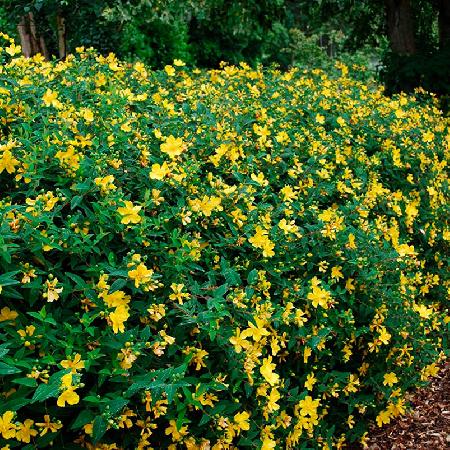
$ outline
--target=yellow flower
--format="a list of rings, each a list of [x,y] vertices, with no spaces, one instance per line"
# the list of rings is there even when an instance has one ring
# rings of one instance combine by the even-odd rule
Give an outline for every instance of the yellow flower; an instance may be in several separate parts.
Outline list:
[[[192,364],[196,364],[195,370],[197,371],[201,369],[202,367],[206,367],[206,365],[203,359],[207,356],[208,356],[208,352],[202,349],[194,349],[196,350],[193,357],[190,362]]]
[[[342,267],[340,266],[333,266],[331,272],[331,278],[336,279],[334,280],[339,280],[340,278],[344,278],[343,274],[342,273]]]
[[[19,441],[26,443],[30,443],[31,437],[37,436],[38,432],[38,431],[32,428],[30,428],[34,425],[34,421],[30,419],[26,419],[23,424],[19,423],[17,426],[16,434],[15,438]]]
[[[4,306],[0,311],[0,322],[6,321],[13,320],[18,317],[18,313],[16,311],[12,310],[9,309],[11,308]],[[1,289],[0,291],[1,293]]]
[[[390,423],[391,419],[391,412],[388,410],[384,410],[380,412],[376,418],[376,420],[378,427],[380,427],[384,424],[386,424]]]
[[[253,247],[258,248],[263,250],[263,257],[271,257],[275,255],[274,250],[275,244],[269,239],[268,235],[268,231],[264,229],[260,226],[257,226],[254,235],[250,238],[248,240]]]
[[[234,346],[236,354],[237,353],[239,353],[244,349],[248,348],[250,344],[242,336],[239,327],[238,329],[237,327],[235,336],[232,336],[229,340],[230,343]]]
[[[13,420],[14,416],[14,412],[12,411],[7,411],[1,416],[0,417],[0,432],[3,438],[6,439],[14,438],[16,433],[16,426],[11,421]]]
[[[267,436],[263,439],[262,445],[260,450],[268,450],[275,449],[276,447],[276,441]]]
[[[58,284],[58,280],[59,279],[55,278],[51,281],[47,279],[46,284],[47,291],[43,293],[43,297],[47,299],[47,302],[53,302],[59,299],[59,295],[63,290],[63,288],[56,288],[57,282]]]
[[[78,394],[75,391],[73,387],[67,389],[61,393],[57,400],[57,405],[60,407],[65,407],[67,402],[68,405],[73,405],[78,404],[80,399]]]
[[[312,372],[311,374],[308,375],[306,380],[304,384],[305,388],[310,391],[312,390],[314,385],[317,381],[317,380]]]
[[[383,385],[393,386],[394,384],[398,382],[398,379],[395,373],[393,372],[389,372],[391,373],[386,373],[384,376]]]
[[[324,124],[325,122],[325,117],[323,115],[317,114],[315,119],[318,124]]]
[[[183,152],[185,148],[185,144],[181,138],[176,138],[172,135],[170,135],[160,146],[161,151],[169,155],[169,157],[173,159],[178,156]]]
[[[331,295],[328,291],[317,286],[312,286],[312,292],[308,293],[307,297],[312,303],[313,307],[317,308],[319,306],[323,307],[324,309],[328,309],[332,301]]]
[[[0,174],[5,170],[10,174],[11,174],[15,171],[15,167],[20,163],[17,159],[16,160],[9,149],[8,149],[3,152],[1,157],[0,160]]]
[[[357,247],[355,243],[355,238],[354,234],[350,233],[348,237],[348,243],[346,245],[347,248],[352,249],[356,249]]]
[[[40,436],[44,436],[47,432],[55,432],[63,426],[61,423],[52,423],[49,415],[44,415],[44,422],[40,423],[36,423],[36,427],[37,426],[42,429],[40,433]]]
[[[115,333],[116,335],[119,331],[121,332],[125,332],[124,323],[129,318],[128,307],[122,305],[117,307],[115,311],[109,314],[109,318],[112,324],[114,334]]]
[[[176,71],[174,67],[170,65],[166,65],[164,68],[164,69],[168,76],[174,76],[176,72]]]
[[[78,353],[76,353],[73,359],[70,357],[66,360],[62,360],[60,363],[62,367],[68,369],[69,367],[72,371],[72,373],[76,373],[76,371],[81,369],[85,367],[84,362],[81,358],[81,355]]]
[[[439,372],[439,367],[434,363],[431,364],[422,369],[421,378],[422,381],[424,381],[431,377],[435,377]]]
[[[73,376],[72,373],[70,373],[63,375],[61,378],[61,386],[66,389],[72,387]]]
[[[253,172],[251,175],[251,179],[260,185],[265,186],[266,186],[269,184],[268,180],[266,180],[264,175],[261,171],[258,175],[255,175]]]
[[[171,171],[170,171],[169,167],[165,161],[162,165],[156,163],[152,165],[152,168],[150,173],[149,174],[150,179],[162,180],[165,177],[170,174]]]
[[[92,110],[85,108],[82,112],[82,116],[85,121],[89,123],[94,121],[94,116]]]
[[[391,338],[391,334],[389,333],[385,327],[381,327],[380,333],[378,338],[383,344],[387,345],[389,342]]]
[[[355,423],[354,418],[354,416],[353,415],[349,415],[349,417],[347,419],[347,424],[350,430],[351,429],[353,428]]]
[[[422,133],[422,140],[424,143],[428,143],[432,142],[435,136],[434,133],[428,130],[429,131],[423,132]]]
[[[249,321],[248,323],[249,327],[242,332],[241,337],[244,338],[251,337],[255,342],[259,342],[264,336],[269,336],[270,332],[265,328],[265,322],[259,318],[254,318],[256,325]]]
[[[136,224],[142,221],[142,217],[139,214],[139,212],[142,208],[142,206],[134,206],[131,201],[125,201],[125,206],[117,209],[118,213],[122,216],[121,223],[126,224],[132,223]]]
[[[201,212],[205,217],[210,217],[214,210],[221,211],[224,209],[221,205],[221,198],[216,196],[205,196],[201,199],[189,200],[190,205],[191,209],[195,212]]]
[[[52,107],[58,108],[61,104],[58,99],[58,93],[51,90],[52,89],[48,89],[45,93],[42,98],[43,101],[45,106],[54,106]]]
[[[425,319],[429,319],[433,314],[433,309],[426,306],[422,304],[420,305],[414,304],[413,309],[414,311],[418,313],[421,318]]]
[[[279,399],[280,401],[281,396],[278,390],[274,387],[273,389],[272,387],[270,394],[267,399],[268,400],[267,407],[268,411],[271,412],[279,410],[280,407],[278,403],[276,403]]]
[[[244,411],[245,412],[237,413],[234,417],[234,422],[236,425],[238,434],[241,430],[248,431],[250,428],[249,419],[250,415],[248,412]]]
[[[276,369],[276,364],[272,363],[272,356],[267,357],[269,358],[265,358],[264,357],[262,366],[260,368],[260,372],[261,374],[268,383],[272,386],[278,383],[279,379],[280,378],[278,374],[274,372],[275,367]]]
[[[192,296],[188,293],[182,291],[184,287],[184,284],[180,284],[172,283],[170,287],[172,288],[173,293],[169,295],[169,299],[172,300],[177,300],[179,304],[183,304],[183,299],[188,299]]]
[[[114,176],[112,175],[107,175],[109,176],[102,177],[98,177],[94,179],[95,184],[100,187],[101,192],[104,193],[108,193],[109,191],[116,190],[117,188],[114,184]]]
[[[312,353],[312,351],[311,347],[305,347],[304,350],[303,361],[304,359],[304,364],[306,364],[308,360]]]
[[[355,290],[355,287],[353,283],[354,281],[354,279],[350,278],[346,280],[345,289],[349,292],[351,293],[352,292]]]
[[[320,404],[320,400],[315,400],[310,396],[306,396],[304,399],[299,402],[300,412],[300,416],[305,416],[309,415],[311,417],[315,417],[317,414],[317,408],[318,408]]]
[[[135,284],[135,287],[138,288],[141,284],[145,284],[151,281],[153,273],[154,273],[153,270],[149,269],[142,263],[140,263],[136,268],[128,272],[128,275],[130,279],[134,280]]]
[[[11,43],[11,45],[10,46],[5,48],[5,52],[11,56],[15,56],[16,54],[20,54],[22,50],[20,45],[16,45],[15,43]]]
[[[131,297],[127,295],[126,295],[124,291],[119,290],[114,292],[110,294],[105,292],[99,293],[99,297],[103,298],[103,300],[107,306],[111,308],[115,308],[120,306],[124,306],[128,305],[131,299]]]
[[[169,427],[165,429],[165,434],[167,435],[171,435],[174,442],[180,441],[182,438],[188,434],[188,430],[187,426],[183,426],[178,430],[176,422],[176,420],[170,420],[169,423]]]

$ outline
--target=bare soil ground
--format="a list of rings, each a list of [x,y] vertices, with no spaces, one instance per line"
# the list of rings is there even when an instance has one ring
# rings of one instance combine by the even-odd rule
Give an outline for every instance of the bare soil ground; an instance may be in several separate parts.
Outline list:
[[[450,450],[450,360],[442,368],[440,372],[426,388],[419,389],[410,396],[412,410],[409,414],[399,418],[383,428],[374,427],[369,434],[370,438],[368,444],[369,450]]]

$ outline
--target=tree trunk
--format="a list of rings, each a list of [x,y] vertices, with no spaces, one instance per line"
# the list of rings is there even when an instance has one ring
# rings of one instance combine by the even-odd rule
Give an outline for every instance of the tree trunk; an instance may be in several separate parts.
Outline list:
[[[58,11],[57,18],[57,30],[58,38],[59,58],[61,59],[65,59],[66,57],[67,52],[66,45],[66,33],[65,18],[62,16],[61,11]]]
[[[391,48],[396,53],[409,55],[415,53],[416,49],[415,42],[413,17],[410,0],[385,0],[387,19],[387,32]]]
[[[48,61],[49,57],[49,53],[44,38],[38,34],[37,30],[34,16],[32,12],[30,12],[26,15],[22,16],[17,28],[19,33],[23,55],[28,58],[33,56],[39,53],[43,55]]]
[[[18,32],[20,37],[21,46],[23,55],[28,58],[32,56],[31,38],[27,16],[22,16],[17,28],[18,28]]]
[[[31,42],[32,54],[34,55],[38,53],[40,53],[40,40],[38,36],[34,15],[31,11],[28,14],[29,25],[31,37]]]
[[[450,47],[450,0],[439,0],[439,35],[440,47],[441,49]]]

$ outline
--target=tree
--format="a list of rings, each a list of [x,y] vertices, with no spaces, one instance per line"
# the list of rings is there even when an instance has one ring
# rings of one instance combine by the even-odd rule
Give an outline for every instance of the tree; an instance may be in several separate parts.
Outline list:
[[[387,33],[392,51],[398,54],[414,54],[416,50],[413,15],[410,0],[385,0]]]
[[[450,46],[450,0],[439,0],[439,20],[438,18],[439,26],[439,41],[441,50]]]
[[[69,40],[73,47],[78,45],[91,44],[101,49],[110,50],[109,43],[115,42],[116,36],[115,23],[102,20],[102,12],[114,0],[19,0],[12,2],[8,0],[0,0],[0,6],[8,13],[8,20],[16,25],[22,48],[23,54],[28,57],[40,53],[48,59],[54,56],[63,59],[68,54]]]

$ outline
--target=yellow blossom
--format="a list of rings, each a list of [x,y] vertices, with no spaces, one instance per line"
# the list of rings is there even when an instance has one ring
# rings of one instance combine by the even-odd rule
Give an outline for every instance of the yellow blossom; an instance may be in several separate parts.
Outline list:
[[[317,286],[312,286],[312,292],[308,292],[307,298],[312,301],[312,306],[316,308],[320,306],[323,308],[328,309],[332,302],[332,298],[330,292]]]
[[[121,305],[116,308],[114,312],[109,313],[109,318],[112,324],[113,330],[114,333],[123,332],[125,331],[124,323],[126,322],[129,317],[128,307]]]
[[[42,98],[43,101],[45,106],[52,106],[56,108],[60,108],[61,104],[58,99],[58,93],[51,90],[52,89],[47,89],[47,90]]]
[[[165,429],[165,434],[167,435],[171,435],[174,442],[177,442],[183,439],[183,437],[187,435],[188,434],[188,430],[187,426],[183,426],[182,425],[180,429],[177,428],[176,420],[171,420],[169,421],[169,425],[170,426]]]
[[[142,206],[134,206],[131,201],[125,201],[125,206],[117,209],[118,213],[122,216],[121,223],[126,224],[132,223],[136,224],[142,221],[142,217],[138,214],[142,208]]]
[[[62,360],[60,363],[62,367],[66,369],[70,368],[72,372],[72,373],[76,373],[76,371],[81,369],[85,367],[84,362],[81,358],[81,355],[78,353],[76,353],[73,358],[73,361],[71,357],[70,357],[66,360]]]
[[[7,148],[0,156],[0,174],[5,170],[10,174],[14,173],[15,169],[15,168],[19,163],[19,161],[13,156],[12,152],[8,149]]]
[[[13,320],[18,317],[18,313],[15,311],[10,309],[9,307],[5,306],[0,311],[0,322]]]
[[[128,272],[128,275],[130,279],[134,280],[135,286],[137,289],[141,284],[145,284],[150,282],[152,278],[153,272],[154,274],[153,270],[149,269],[142,263],[139,264],[139,265],[135,267],[136,268]]]
[[[38,433],[37,429],[32,428],[34,424],[34,421],[30,419],[26,419],[23,423],[19,423],[17,426],[15,438],[19,441],[25,443],[30,443],[32,437],[36,436]]]
[[[63,427],[64,426],[60,423],[52,423],[49,415],[44,415],[44,422],[34,424],[38,427],[41,428],[40,436],[44,436],[47,432],[51,432],[51,433],[55,432]]]
[[[74,388],[67,388],[69,389],[64,390],[59,396],[57,400],[57,405],[60,407],[65,407],[67,402],[68,405],[73,405],[78,404],[80,399],[78,394],[75,392]]]
[[[151,171],[149,174],[150,179],[162,180],[164,178],[171,173],[170,169],[167,163],[165,162],[161,165],[156,163],[152,165]]]
[[[245,412],[237,413],[234,417],[234,422],[237,428],[238,433],[242,430],[247,431],[251,428],[250,427],[249,421],[250,415],[248,412],[244,411]]]
[[[14,412],[12,411],[7,411],[1,416],[0,417],[0,432],[3,438],[6,439],[10,439],[15,437],[16,431],[16,426],[12,421],[14,417]]]
[[[393,386],[394,384],[398,382],[398,379],[395,373],[393,372],[388,373],[384,374],[383,385]]]
[[[159,146],[162,152],[167,154],[171,158],[173,159],[182,154],[185,149],[185,144],[181,138],[175,138],[172,134],[165,140],[166,141]]]
[[[269,358],[263,358],[263,363],[260,368],[260,372],[261,374],[268,383],[272,386],[278,383],[279,379],[280,378],[278,374],[274,372],[275,368],[276,368],[276,364],[272,363],[272,356],[267,357]]]

